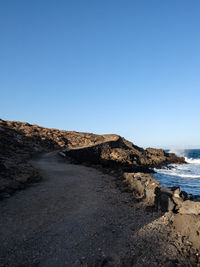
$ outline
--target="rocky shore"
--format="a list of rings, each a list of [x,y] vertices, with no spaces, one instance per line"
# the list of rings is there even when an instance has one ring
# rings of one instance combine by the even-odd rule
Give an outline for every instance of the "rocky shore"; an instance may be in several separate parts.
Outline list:
[[[115,177],[117,184],[121,191],[131,194],[133,200],[146,210],[154,212],[160,212],[169,214],[171,227],[179,233],[186,240],[191,243],[191,248],[195,254],[196,260],[196,265],[199,261],[198,254],[200,250],[200,202],[196,201],[192,201],[191,197],[185,192],[181,191],[179,187],[163,187],[151,174],[154,168],[161,168],[173,163],[180,164],[185,162],[184,158],[181,158],[172,153],[166,153],[164,150],[151,148],[144,149],[137,146],[123,138],[117,135],[97,135],[90,133],[82,133],[46,128],[21,122],[0,120],[0,199],[9,198],[15,192],[24,188],[32,183],[39,182],[43,177],[39,169],[38,169],[29,162],[34,156],[49,152],[56,151],[64,160],[73,164],[80,164],[92,167]]]
[[[30,165],[29,160],[35,155],[42,152],[47,152],[57,150],[61,151],[78,163],[100,164],[106,167],[110,167],[128,171],[133,171],[152,172],[152,168],[157,167],[165,166],[170,163],[183,163],[185,158],[180,158],[173,154],[166,153],[160,149],[154,149],[150,148],[145,150],[134,145],[118,135],[97,135],[90,133],[80,133],[73,131],[67,131],[54,129],[50,129],[27,123],[0,120],[0,198],[8,197],[13,194],[16,190],[24,188],[32,182],[40,181],[41,177],[37,171]]]
[[[161,149],[147,148],[146,150],[135,145],[123,138],[119,136],[113,136],[112,140],[106,140],[103,142],[84,147],[78,147],[68,148],[62,152],[67,156],[73,159],[78,163],[99,164],[105,167],[109,167],[113,169],[117,169],[125,171],[139,172],[152,173],[154,168],[160,168],[172,163],[176,163],[178,164],[185,163],[185,159],[177,156],[172,153],[167,153]]]
[[[132,196],[134,200],[143,204],[145,209],[171,213],[172,215],[171,219],[172,225],[182,236],[191,242],[194,249],[196,249],[198,254],[200,250],[200,202],[194,201],[192,196],[189,195],[185,192],[180,190],[179,186],[173,187],[164,187],[149,173],[140,172],[138,171],[152,172],[149,167],[158,166],[165,166],[165,162],[170,162],[171,158],[175,158],[175,163],[181,163],[182,159],[174,156],[175,155],[166,155],[164,161],[160,154],[165,155],[163,150],[150,149],[146,149],[152,151],[157,152],[156,162],[150,158],[150,165],[146,164],[145,166],[133,166],[132,168],[120,162],[115,163],[116,157],[112,158],[114,162],[110,163],[110,161],[98,160],[98,157],[92,155],[93,152],[96,153],[96,148],[102,145],[98,145],[91,148],[71,149],[61,153],[61,156],[68,158],[70,156],[78,163],[82,162],[88,166],[89,162],[94,167],[100,167],[92,164],[102,164],[104,170],[105,166],[108,173],[114,176],[118,179],[118,183],[123,192],[131,192]],[[136,171],[134,172],[123,172],[129,170]],[[82,151],[79,156],[78,151]],[[88,152],[84,154],[84,150]],[[89,154],[89,157],[85,156]],[[82,161],[83,157],[85,161]]]
[[[43,178],[42,182],[35,184],[23,191],[19,191],[10,198],[0,201],[0,235],[1,239],[0,254],[0,266],[35,266],[39,267],[48,266],[99,267],[150,266],[154,267],[161,266],[198,266],[198,256],[191,243],[172,227],[173,214],[169,212],[156,211],[143,202],[133,198],[132,192],[117,175],[115,177],[107,174],[107,169],[98,170],[94,168],[70,163],[65,158],[61,158],[56,152],[41,153],[31,161],[34,167],[39,169]]]

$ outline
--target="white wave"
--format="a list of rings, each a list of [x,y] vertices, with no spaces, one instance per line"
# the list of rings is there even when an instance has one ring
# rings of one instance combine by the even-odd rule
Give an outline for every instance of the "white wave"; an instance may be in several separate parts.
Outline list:
[[[169,152],[169,153],[173,153],[177,155],[178,156],[183,157],[185,154],[185,149],[181,148],[171,148]]]
[[[185,157],[186,162],[192,164],[200,164],[200,159],[196,159],[190,158]]]
[[[200,178],[200,175],[193,175],[181,174],[177,174],[177,176],[185,178]]]
[[[188,174],[186,174],[174,172],[167,171],[169,172],[165,171],[157,170],[157,173],[162,174],[173,176],[175,176],[185,178],[200,178],[200,175]]]
[[[174,153],[178,156],[185,157],[185,161],[188,163],[193,164],[200,164],[200,158],[195,159],[186,157],[186,150],[182,148],[173,148],[168,152],[170,153]]]
[[[175,177],[179,178],[192,179],[200,179],[200,158],[191,158],[187,157],[188,151],[183,149],[179,149],[175,148],[177,149],[171,149],[170,151],[171,153],[175,153],[176,155],[185,157],[185,162],[190,164],[180,164],[182,165],[176,164],[171,164],[169,167],[169,169],[155,169],[155,170],[159,175],[168,177],[169,178],[165,178],[170,180],[169,176],[173,176],[172,180],[173,179],[177,179]]]

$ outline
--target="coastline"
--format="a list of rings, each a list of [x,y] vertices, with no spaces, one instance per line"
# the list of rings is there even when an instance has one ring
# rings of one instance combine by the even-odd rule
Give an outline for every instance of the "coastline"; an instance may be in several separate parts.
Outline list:
[[[113,183],[110,177],[114,177],[114,183],[118,191],[119,196],[126,205],[130,205],[129,213],[133,212],[140,222],[140,228],[135,231],[131,242],[137,242],[138,246],[145,246],[145,242],[141,241],[145,238],[149,244],[146,249],[150,252],[154,247],[156,242],[161,242],[163,250],[165,245],[170,246],[170,241],[177,245],[173,250],[173,258],[166,259],[171,256],[166,252],[165,261],[183,263],[183,261],[193,264],[199,263],[200,240],[199,239],[200,215],[200,202],[194,201],[186,192],[181,191],[179,187],[164,187],[150,174],[153,168],[158,167],[165,167],[169,164],[174,163],[180,164],[185,162],[184,158],[177,157],[175,154],[166,153],[161,149],[157,149],[149,148],[145,150],[135,145],[123,138],[117,135],[97,135],[89,133],[81,133],[70,131],[62,131],[55,129],[49,129],[35,125],[31,125],[27,123],[13,122],[8,122],[0,120],[1,152],[0,195],[2,199],[2,207],[5,211],[6,204],[8,209],[15,204],[12,200],[20,199],[18,210],[28,196],[34,192],[42,202],[43,193],[39,196],[35,188],[37,188],[45,191],[45,184],[48,180],[47,170],[51,177],[51,173],[46,169],[50,169],[59,176],[60,175],[57,171],[57,164],[61,164],[59,168],[68,173],[67,168],[73,168],[73,172],[80,170],[84,170],[80,175],[87,177],[84,173],[86,167],[89,177],[91,172],[95,177],[97,183],[100,178],[99,173],[104,173],[109,181],[104,184],[106,195],[109,199],[109,188],[113,188]],[[77,182],[76,186],[71,188],[72,192],[70,197],[73,204],[73,194],[80,186]],[[142,217],[145,217],[153,221],[142,226]],[[62,203],[58,190],[57,200],[60,206],[64,205],[65,201]],[[123,205],[119,204],[117,207],[124,216],[123,209]],[[51,179],[51,187],[58,182],[52,178]],[[132,224],[138,224],[130,215],[127,222],[132,218]],[[17,215],[14,212],[11,218],[15,221]],[[151,230],[155,235],[150,243]],[[43,155],[47,162],[44,170]],[[41,209],[37,206],[35,215],[40,221],[36,211]],[[11,224],[9,229],[12,237],[12,230],[13,224]],[[65,193],[67,197],[70,189],[67,188]],[[50,195],[50,190],[46,194],[47,200]],[[47,202],[43,209],[49,209]],[[149,253],[146,262],[147,263],[151,257]],[[158,260],[163,261],[156,253]],[[96,186],[90,180],[91,186]],[[18,191],[27,187],[25,191]],[[124,199],[124,193],[128,199]],[[19,231],[23,230],[19,225]],[[138,259],[143,260],[137,254]],[[116,202],[113,197],[112,203]],[[107,188],[106,183],[111,186]],[[41,162],[36,161],[41,158]],[[74,172],[73,177],[77,177]],[[117,221],[122,221],[118,217]],[[35,159],[37,164],[33,163]],[[92,194],[91,190],[88,194]],[[155,262],[153,266],[157,266]],[[139,247],[137,253],[139,253]]]
[[[87,266],[91,267],[110,266],[114,267],[135,266],[184,266],[182,265],[193,266],[198,262],[197,252],[192,247],[191,242],[173,229],[173,213],[159,210],[151,209],[145,201],[139,201],[135,198],[127,183],[124,183],[124,178],[120,179],[116,172],[112,172],[112,177],[109,173],[111,169],[105,169],[98,170],[94,167],[72,164],[67,160],[58,156],[56,152],[45,152],[32,160],[33,166],[39,169],[44,181],[23,191],[16,193],[13,197],[0,202],[1,219],[0,224],[1,241],[0,258],[0,265],[18,266],[22,264],[28,266],[32,265],[43,266],[75,266],[80,267]]]

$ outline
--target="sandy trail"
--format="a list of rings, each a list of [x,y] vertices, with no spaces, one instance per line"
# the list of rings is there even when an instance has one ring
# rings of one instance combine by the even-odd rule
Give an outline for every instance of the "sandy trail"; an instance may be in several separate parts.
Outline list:
[[[33,161],[33,165],[39,169],[44,179],[39,183],[32,185],[24,191],[17,192],[12,198],[0,201],[0,266],[80,266],[105,266],[106,259],[117,266],[120,261],[123,267],[131,263],[135,266],[146,266],[146,264],[157,267],[159,262],[180,257],[184,259],[180,253],[182,245],[177,235],[171,233],[166,224],[166,217],[158,213],[150,213],[144,212],[139,205],[132,202],[130,193],[121,193],[115,182],[115,178],[88,167],[66,163],[54,152],[41,155]]]

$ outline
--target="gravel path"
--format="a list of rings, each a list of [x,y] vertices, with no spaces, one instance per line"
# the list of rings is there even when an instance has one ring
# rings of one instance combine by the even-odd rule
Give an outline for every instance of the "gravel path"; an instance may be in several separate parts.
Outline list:
[[[154,212],[145,212],[141,205],[133,202],[130,193],[120,192],[114,177],[104,174],[92,168],[78,165],[68,164],[55,153],[51,152],[42,155],[33,161],[33,165],[39,169],[44,179],[39,183],[32,185],[24,191],[17,192],[14,196],[0,202],[0,266],[40,266],[44,267],[67,266],[171,266],[179,265],[192,266],[191,259],[184,256],[187,251],[187,247],[180,236],[173,232],[170,226],[168,226],[169,214],[164,215]],[[167,265],[169,262],[176,265]]]

